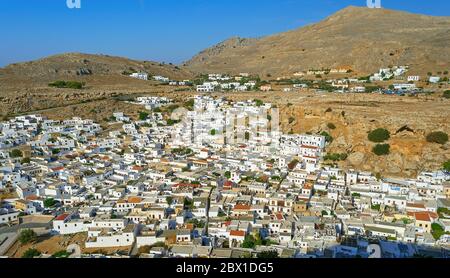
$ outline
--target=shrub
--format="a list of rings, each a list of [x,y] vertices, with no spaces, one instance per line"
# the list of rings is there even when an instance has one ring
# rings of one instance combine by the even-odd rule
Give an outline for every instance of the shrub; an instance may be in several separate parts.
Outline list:
[[[371,209],[379,211],[381,206],[378,204],[374,204],[376,205],[372,205],[371,208]]]
[[[22,258],[33,258],[38,256],[41,255],[41,251],[40,253],[37,249],[31,248],[26,251],[25,252],[22,256]]]
[[[390,138],[390,134],[388,130],[381,128],[380,128],[370,132],[368,135],[368,139],[373,142],[380,143],[385,141],[389,139]]]
[[[149,114],[146,112],[139,112],[139,120],[143,121],[146,120]]]
[[[450,90],[446,90],[443,94],[443,97],[446,98],[450,99]]]
[[[71,254],[65,250],[61,250],[63,251],[59,251],[53,254],[52,257],[53,258],[68,258]]]
[[[450,160],[446,161],[443,165],[443,169],[450,172]]]
[[[246,141],[250,140],[250,133],[249,132],[245,132],[245,140],[248,140]]]
[[[448,142],[448,136],[446,133],[439,131],[435,132],[433,132],[429,134],[428,134],[426,138],[427,142],[440,144],[442,145]]]
[[[52,87],[61,88],[80,89],[82,89],[85,84],[81,82],[73,81],[56,81],[54,82],[49,84],[48,86]]]
[[[20,150],[16,149],[15,149],[11,151],[10,156],[13,158],[18,158],[23,156],[23,154]]]
[[[348,155],[345,153],[340,153],[342,154],[336,153],[332,153],[324,156],[324,160],[339,161],[343,161],[347,159]]]
[[[31,229],[27,229],[22,231],[21,232],[18,239],[21,244],[25,244],[36,241],[37,237],[36,233],[32,230]]]
[[[47,208],[55,206],[56,202],[53,198],[48,198],[44,200],[44,206]]]
[[[379,156],[386,155],[388,155],[390,152],[390,145],[388,144],[377,144],[373,149],[373,153],[374,153]]]
[[[261,100],[257,99],[255,99],[256,106],[260,107],[261,106],[265,103]]]
[[[435,240],[441,239],[440,238],[445,232],[441,225],[437,224],[438,223],[433,223],[431,227],[432,227],[432,234]]]
[[[291,117],[288,119],[290,125],[291,124],[295,121],[295,118]]]
[[[328,128],[333,130],[337,128],[336,127],[335,124],[331,123],[328,123],[327,126]]]
[[[327,143],[329,143],[333,142],[334,139],[333,138],[328,132],[324,131],[319,135],[326,137],[325,138]]]

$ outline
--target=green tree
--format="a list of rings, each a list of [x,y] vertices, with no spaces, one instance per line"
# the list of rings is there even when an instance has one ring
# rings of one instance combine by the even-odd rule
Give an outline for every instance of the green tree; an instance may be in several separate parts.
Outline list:
[[[169,196],[167,198],[166,196],[166,201],[169,206],[173,203],[173,197]]]
[[[27,230],[22,230],[19,235],[18,239],[21,244],[25,244],[33,242],[35,242],[37,238],[37,235],[33,230],[29,229],[25,229]]]
[[[450,172],[450,160],[449,160],[445,162],[444,161],[443,168],[443,169]]]
[[[21,164],[29,164],[31,162],[30,158],[24,158],[21,160]]]
[[[18,149],[14,149],[10,152],[10,156],[13,158],[16,158],[23,157],[23,155],[22,151],[21,151]]]
[[[148,117],[149,115],[150,114],[144,111],[140,112],[139,113],[139,119],[142,121],[146,120]]]
[[[213,129],[210,131],[210,133],[213,137],[214,136],[217,134],[217,130]]]
[[[445,133],[440,131],[436,131],[438,132],[433,132],[427,135],[426,140],[431,143],[435,143],[443,145],[444,144],[448,142],[448,134]]]
[[[71,254],[65,250],[61,250],[63,251],[59,251],[53,254],[52,257],[53,258],[68,258]]]
[[[381,204],[375,204],[370,207],[374,210],[380,211],[381,206],[379,205]]]
[[[48,208],[52,207],[56,205],[56,201],[52,198],[48,198],[44,200],[44,205],[47,209]]]
[[[433,223],[431,227],[432,229],[432,234],[435,240],[437,240],[441,238],[441,236],[445,234],[445,230],[442,227],[442,226],[437,223]]]
[[[265,103],[261,100],[257,99],[255,99],[256,106],[260,107],[261,106]]]
[[[390,152],[390,145],[388,144],[378,144],[374,147],[373,148],[373,153],[379,156],[388,155]]]
[[[230,171],[226,171],[224,174],[224,175],[227,179],[231,179],[231,172]]]
[[[249,132],[245,132],[245,140],[248,140],[246,141],[250,140],[250,133]]]
[[[40,253],[37,249],[31,248],[27,250],[26,250],[22,256],[22,258],[33,258],[38,256],[41,255],[41,251]]]
[[[368,135],[368,139],[373,142],[380,143],[385,141],[389,139],[390,138],[390,134],[389,131],[383,128],[378,128],[378,129],[371,131]]]
[[[327,143],[332,143],[334,139],[328,132],[324,131],[319,135],[326,137],[325,138]]]

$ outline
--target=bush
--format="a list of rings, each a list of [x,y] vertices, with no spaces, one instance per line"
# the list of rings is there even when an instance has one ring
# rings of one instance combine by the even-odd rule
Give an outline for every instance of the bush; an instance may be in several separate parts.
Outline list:
[[[432,227],[432,234],[435,240],[441,239],[440,238],[441,236],[445,234],[445,232],[441,225],[437,224],[438,223],[433,223],[431,227]]]
[[[49,208],[54,206],[56,205],[56,201],[52,198],[48,198],[44,200],[44,204],[45,208]]]
[[[13,158],[18,158],[23,156],[23,154],[20,150],[16,149],[15,149],[10,152],[10,156]]]
[[[18,239],[21,244],[25,244],[36,241],[37,237],[36,233],[32,230],[31,229],[27,229],[22,231],[21,232]]]
[[[373,149],[373,153],[374,153],[379,156],[386,155],[388,155],[390,152],[390,145],[388,144],[377,144]]]
[[[59,251],[53,254],[52,257],[53,258],[68,258],[71,254],[65,250],[61,250],[63,251]]]
[[[450,90],[447,90],[443,93],[443,97],[446,98],[450,98]]]
[[[139,120],[143,121],[147,119],[149,114],[146,112],[139,112]]]
[[[376,205],[373,205],[372,204],[371,209],[379,211],[381,207],[380,204],[374,204]]]
[[[433,132],[429,134],[428,134],[426,138],[427,142],[440,144],[442,145],[448,142],[448,136],[446,133],[439,131],[435,132]]]
[[[389,139],[390,138],[390,134],[388,130],[381,128],[380,128],[370,132],[368,135],[368,139],[373,142],[380,143],[385,141]]]
[[[328,128],[333,130],[337,128],[336,127],[335,124],[331,123],[328,123],[327,126]]]
[[[324,160],[339,161],[345,161],[348,157],[349,156],[345,153],[340,153],[342,154],[336,153],[332,153],[324,156]]]
[[[260,107],[261,106],[265,103],[261,100],[257,99],[255,99],[256,106]]]
[[[25,251],[25,252],[22,256],[22,258],[33,258],[38,256],[41,255],[41,251],[40,253],[37,249],[32,248]]]
[[[61,88],[80,89],[82,89],[85,84],[81,82],[73,81],[56,81],[54,82],[49,84],[48,86],[52,87]]]
[[[295,121],[295,118],[291,117],[288,119],[290,125],[291,124]]]
[[[450,160],[446,162],[443,164],[443,169],[450,172]]]
[[[31,161],[31,159],[29,158],[25,158],[21,160],[21,164],[29,164]]]
[[[325,138],[327,143],[332,143],[334,139],[333,138],[328,132],[324,131],[319,135],[326,137]]]

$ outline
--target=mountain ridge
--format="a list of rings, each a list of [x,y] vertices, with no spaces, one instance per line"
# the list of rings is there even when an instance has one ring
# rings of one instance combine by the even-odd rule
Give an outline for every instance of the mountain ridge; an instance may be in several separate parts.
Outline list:
[[[378,70],[378,68],[398,64],[415,66],[417,72],[423,73],[428,71],[449,69],[450,49],[447,42],[450,41],[450,17],[436,17],[386,9],[374,9],[350,6],[316,23],[284,32],[263,37],[250,39],[235,37],[231,38],[204,50],[185,63],[186,68],[195,72],[216,72],[235,73],[243,71],[263,75],[276,75],[291,74],[297,71],[307,70],[312,68],[350,66],[356,71],[362,74],[368,74]],[[236,44],[237,39],[246,43]]]

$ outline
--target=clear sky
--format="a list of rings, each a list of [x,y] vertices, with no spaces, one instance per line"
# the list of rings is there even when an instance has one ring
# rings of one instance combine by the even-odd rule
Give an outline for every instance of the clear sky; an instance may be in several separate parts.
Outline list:
[[[293,29],[316,22],[349,5],[366,6],[366,0],[81,0],[81,9],[67,9],[66,0],[0,0],[0,67],[10,63],[31,60],[50,55],[67,52],[77,52],[123,56],[136,59],[181,63],[202,50],[232,36],[257,37]],[[381,0],[382,7],[430,15],[449,16],[450,10],[450,0]]]

